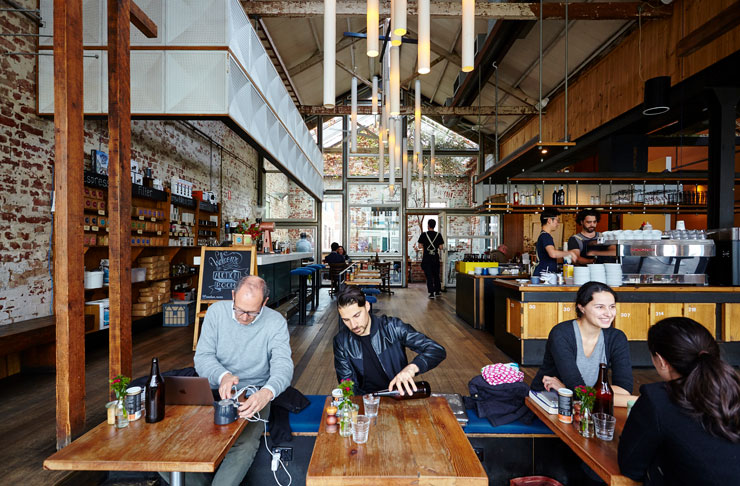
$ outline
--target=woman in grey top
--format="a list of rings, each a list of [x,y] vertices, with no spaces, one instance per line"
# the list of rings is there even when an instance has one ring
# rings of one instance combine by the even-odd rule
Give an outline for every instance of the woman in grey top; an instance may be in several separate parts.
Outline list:
[[[543,362],[530,387],[534,390],[556,390],[560,388],[574,389],[578,385],[593,386],[598,378],[599,364],[603,362],[611,369],[611,384],[615,395],[614,402],[615,406],[626,406],[628,400],[632,399],[633,378],[628,341],[624,333],[620,330],[612,327],[616,314],[616,295],[610,287],[598,282],[588,282],[579,288],[576,298],[576,320],[560,322],[550,332],[546,346]]]

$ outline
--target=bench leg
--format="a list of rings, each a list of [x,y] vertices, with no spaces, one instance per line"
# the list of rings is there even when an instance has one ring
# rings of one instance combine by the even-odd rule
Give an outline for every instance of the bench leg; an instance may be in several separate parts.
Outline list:
[[[173,486],[185,486],[185,482],[184,475],[182,472],[172,472],[170,477],[171,479],[170,485]]]

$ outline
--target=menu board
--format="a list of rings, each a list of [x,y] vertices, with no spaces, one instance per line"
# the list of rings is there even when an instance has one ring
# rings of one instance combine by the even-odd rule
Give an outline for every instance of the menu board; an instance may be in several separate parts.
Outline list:
[[[252,246],[213,247],[203,247],[201,253],[201,267],[199,287],[199,301],[212,301],[231,300],[233,291],[241,278],[248,275],[257,275],[256,248],[253,244]]]

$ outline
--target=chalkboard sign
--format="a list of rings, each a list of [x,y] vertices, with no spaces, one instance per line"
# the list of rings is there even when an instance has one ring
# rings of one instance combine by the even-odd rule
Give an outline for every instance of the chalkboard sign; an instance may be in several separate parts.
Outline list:
[[[201,267],[199,287],[199,298],[203,301],[210,301],[231,300],[233,290],[240,279],[248,275],[257,275],[256,260],[256,248],[252,246],[234,246],[230,247],[203,247],[201,251]]]
[[[200,319],[206,314],[201,309],[201,304],[207,304],[232,299],[232,292],[241,278],[248,275],[257,275],[257,254],[256,245],[248,246],[214,247],[201,247],[200,271],[196,309],[196,317],[194,331],[193,351],[195,349],[199,335],[199,329]]]

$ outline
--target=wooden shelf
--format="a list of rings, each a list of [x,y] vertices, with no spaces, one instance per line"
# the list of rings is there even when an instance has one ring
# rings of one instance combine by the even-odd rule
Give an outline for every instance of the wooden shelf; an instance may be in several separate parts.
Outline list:
[[[510,177],[510,184],[531,183],[541,185],[543,181],[547,184],[608,184],[612,183],[617,185],[632,184],[645,184],[649,185],[664,184],[707,184],[709,175],[705,172],[681,171],[677,172],[645,173],[640,174],[628,173],[582,172],[575,173],[569,172],[544,173],[528,172]]]
[[[706,213],[707,209],[705,205],[593,205],[514,205],[507,203],[484,203],[476,208],[476,213],[537,213],[545,209],[553,208],[563,212],[573,212],[588,208],[593,208],[603,213],[660,213]]]

